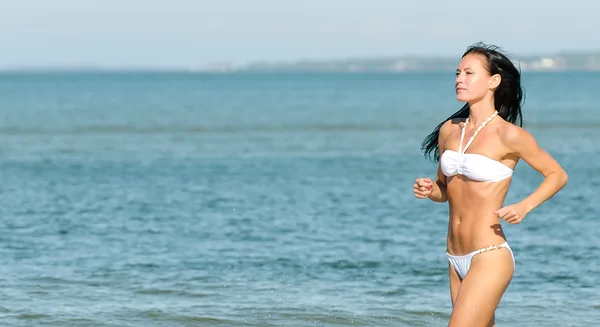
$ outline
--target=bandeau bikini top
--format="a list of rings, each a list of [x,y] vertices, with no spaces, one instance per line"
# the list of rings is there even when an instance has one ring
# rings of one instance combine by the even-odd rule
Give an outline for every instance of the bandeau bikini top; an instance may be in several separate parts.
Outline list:
[[[440,159],[440,166],[442,171],[445,176],[463,175],[475,181],[488,182],[497,182],[512,176],[514,170],[500,162],[480,154],[468,154],[464,153],[473,141],[475,137],[487,123],[489,123],[498,113],[496,110],[489,118],[480,125],[468,142],[463,150],[462,145],[464,139],[465,129],[469,119],[466,120],[462,128],[459,151],[447,150],[444,151]]]

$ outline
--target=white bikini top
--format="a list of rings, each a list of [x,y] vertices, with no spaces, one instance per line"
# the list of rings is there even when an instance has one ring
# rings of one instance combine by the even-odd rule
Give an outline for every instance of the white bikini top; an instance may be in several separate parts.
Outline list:
[[[486,124],[490,122],[498,113],[496,110],[490,117],[479,126],[470,139],[463,150],[462,145],[464,139],[465,129],[469,119],[467,118],[462,128],[459,150],[458,152],[451,150],[445,150],[440,159],[440,166],[442,171],[445,176],[463,175],[473,180],[483,182],[498,182],[513,175],[513,170],[500,162],[480,154],[466,154],[464,153],[476,136]]]

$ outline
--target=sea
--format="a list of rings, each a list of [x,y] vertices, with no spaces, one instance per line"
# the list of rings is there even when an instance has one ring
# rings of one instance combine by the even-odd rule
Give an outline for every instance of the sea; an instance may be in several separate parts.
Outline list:
[[[3,72],[0,76],[0,326],[147,326],[286,326],[446,326],[451,313],[446,250],[448,204],[416,199],[411,188],[417,177],[434,177],[437,168],[420,150],[421,142],[436,125],[462,107],[455,97],[453,72],[348,73],[314,73],[84,72]],[[600,201],[600,72],[522,72],[526,97],[523,109],[524,128],[566,169],[570,180],[563,190],[529,214],[520,225],[502,224],[516,258],[516,273],[496,312],[496,326],[590,326],[600,323]],[[524,162],[518,164],[505,204],[515,203],[535,190],[544,178]]]

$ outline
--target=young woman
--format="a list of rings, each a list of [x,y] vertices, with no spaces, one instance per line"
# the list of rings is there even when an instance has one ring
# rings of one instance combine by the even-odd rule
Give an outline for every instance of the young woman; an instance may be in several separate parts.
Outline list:
[[[494,313],[513,276],[515,265],[513,253],[507,241],[500,223],[500,218],[511,224],[518,224],[535,208],[550,198],[567,184],[567,175],[561,166],[549,154],[539,147],[533,136],[522,128],[521,104],[523,95],[519,71],[510,60],[495,47],[479,43],[468,48],[463,55],[456,72],[455,84],[457,100],[466,103],[460,110],[438,125],[424,141],[422,147],[426,155],[432,156],[433,162],[439,162],[437,176],[433,182],[428,178],[418,178],[414,185],[414,195],[420,199],[428,198],[435,202],[449,202],[449,220],[447,240],[447,255],[449,262],[450,291],[453,309],[449,323],[449,327],[495,326]],[[545,177],[540,186],[532,193],[519,202],[502,207],[511,181],[514,168],[520,158]]]

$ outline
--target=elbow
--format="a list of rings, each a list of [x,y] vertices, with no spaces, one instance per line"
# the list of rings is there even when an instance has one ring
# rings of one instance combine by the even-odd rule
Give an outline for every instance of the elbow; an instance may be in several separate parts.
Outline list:
[[[563,170],[561,170],[561,171],[557,173],[557,177],[560,188],[561,189],[567,185],[568,179],[569,178],[567,173]]]
[[[563,176],[562,180],[563,184],[563,188],[567,183],[568,181],[568,177],[569,178],[567,173],[563,171]]]

